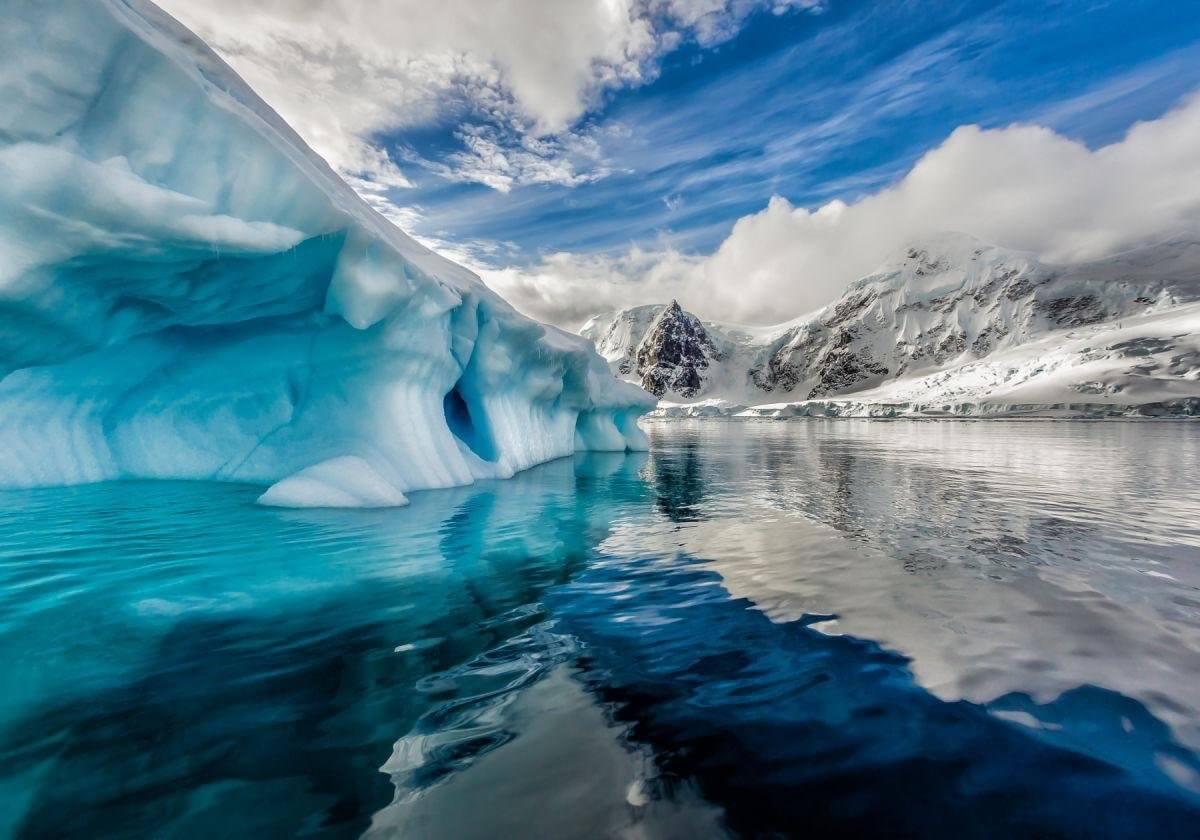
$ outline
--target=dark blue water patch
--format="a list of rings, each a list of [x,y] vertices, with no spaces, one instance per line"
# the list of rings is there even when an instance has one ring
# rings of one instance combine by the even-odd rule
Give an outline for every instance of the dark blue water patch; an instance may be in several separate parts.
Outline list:
[[[1068,837],[1193,837],[1200,822],[1200,798],[1178,787],[1159,767],[1163,755],[1194,772],[1200,769],[1196,755],[1172,742],[1168,729],[1138,702],[1097,686],[1083,686],[1041,706],[1024,695],[1005,696],[989,706],[996,711],[1020,711],[1054,728],[1040,730],[1003,720],[982,704],[942,701],[915,682],[906,658],[869,640],[824,634],[803,621],[775,624],[746,600],[730,598],[716,575],[683,558],[603,561],[550,597],[547,604],[584,647],[584,678],[636,740],[654,749],[666,789],[683,780],[695,780],[706,797],[724,808],[730,829],[743,836],[757,836]],[[636,592],[632,601],[611,594]]]
[[[484,653],[541,619],[536,612],[501,624],[491,621],[536,594],[559,575],[543,566],[489,557],[490,573],[465,573],[456,592],[440,591],[438,613],[389,615],[388,604],[411,603],[411,594],[378,582],[307,603],[306,608],[265,616],[183,618],[158,642],[153,653],[127,681],[107,691],[52,698],[36,713],[11,723],[4,733],[5,763],[0,778],[45,769],[20,828],[21,836],[153,836],[164,827],[250,837],[258,828],[275,837],[308,832],[351,837],[365,828],[372,813],[390,802],[393,787],[379,771],[396,737],[446,697],[412,690],[422,678]],[[430,640],[402,656],[394,651],[398,637]],[[205,789],[216,791],[213,810],[205,806]],[[231,798],[221,787],[238,787],[242,793]]]
[[[224,830],[240,837],[256,826],[277,836],[359,825],[390,796],[390,785],[375,770],[386,755],[387,735],[376,731],[377,721],[414,717],[404,692],[395,691],[414,677],[399,657],[386,657],[386,638],[379,627],[363,626],[342,630],[329,627],[323,616],[344,611],[331,602],[316,610],[265,620],[241,618],[183,620],[161,640],[154,655],[127,684],[95,695],[60,698],[35,715],[17,722],[9,738],[24,736],[7,754],[8,772],[27,772],[42,765],[48,768],[19,829],[27,837],[151,836],[169,824],[183,830]],[[209,810],[202,791],[224,785],[241,787],[243,794],[235,798],[213,797],[220,810]]]

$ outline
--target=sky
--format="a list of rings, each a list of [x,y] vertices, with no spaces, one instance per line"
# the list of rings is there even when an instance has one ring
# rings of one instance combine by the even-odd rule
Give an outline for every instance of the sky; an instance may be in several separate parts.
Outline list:
[[[202,36],[374,206],[418,239],[467,265],[523,312],[572,329],[597,312],[672,299],[707,318],[761,324],[786,320],[820,307],[904,245],[950,229],[1060,262],[1094,259],[1147,241],[1200,232],[1200,5],[1176,0],[878,0],[440,0],[159,0],[163,7]]]

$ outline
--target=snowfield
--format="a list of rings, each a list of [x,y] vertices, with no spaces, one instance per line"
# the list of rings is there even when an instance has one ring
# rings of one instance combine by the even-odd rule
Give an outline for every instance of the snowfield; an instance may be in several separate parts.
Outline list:
[[[207,47],[180,25],[145,0],[62,0],[50,12],[36,0],[13,0],[0,33],[0,359],[0,487],[30,487],[129,478],[215,479],[269,484],[261,502],[280,505],[396,505],[411,491],[501,477],[579,449],[623,450],[647,445],[636,419],[654,405],[643,391],[613,378],[587,341],[522,317],[468,272],[416,243],[371,209]]]

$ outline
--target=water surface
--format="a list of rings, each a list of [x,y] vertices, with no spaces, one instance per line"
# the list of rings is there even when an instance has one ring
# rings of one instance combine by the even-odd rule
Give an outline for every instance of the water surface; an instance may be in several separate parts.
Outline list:
[[[503,482],[414,494],[411,507],[388,511],[285,511],[256,507],[256,487],[200,483],[132,483],[0,493],[0,812],[0,836],[679,837],[863,832],[939,836],[1191,836],[1200,813],[1200,423],[674,421],[650,424],[650,455],[588,455],[551,463]]]

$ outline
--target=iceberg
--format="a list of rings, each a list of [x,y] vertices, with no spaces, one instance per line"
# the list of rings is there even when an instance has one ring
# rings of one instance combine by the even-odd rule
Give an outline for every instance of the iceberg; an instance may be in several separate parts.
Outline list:
[[[202,41],[146,0],[60,0],[51,12],[37,0],[12,0],[0,39],[0,296],[0,487],[32,487],[132,478],[229,480],[267,485],[261,503],[289,506],[403,505],[410,490],[462,485],[515,472],[578,450],[644,449],[647,440],[636,422],[655,402],[639,388],[615,379],[588,341],[523,317],[468,271],[417,243],[369,207]]]

